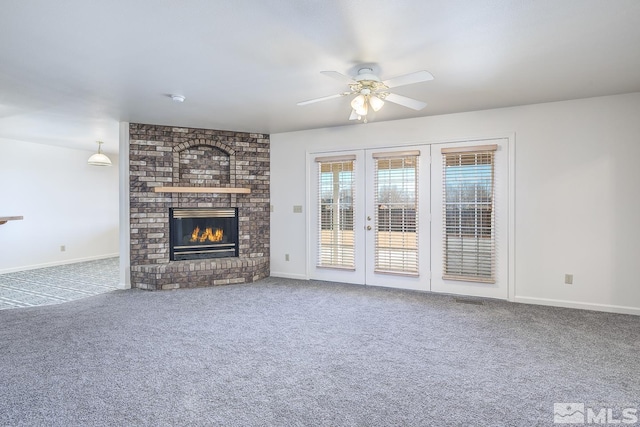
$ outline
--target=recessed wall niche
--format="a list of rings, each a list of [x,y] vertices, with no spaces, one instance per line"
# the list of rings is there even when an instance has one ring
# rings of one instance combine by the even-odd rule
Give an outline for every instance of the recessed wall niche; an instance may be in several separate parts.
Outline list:
[[[205,145],[200,145],[186,148],[182,150],[174,152],[174,171],[174,181],[180,186],[205,186],[209,187],[220,186],[235,185],[235,173],[231,180],[231,166],[232,158],[234,165],[233,170],[235,171],[235,155],[224,151],[216,147]],[[233,153],[236,151],[227,148]]]

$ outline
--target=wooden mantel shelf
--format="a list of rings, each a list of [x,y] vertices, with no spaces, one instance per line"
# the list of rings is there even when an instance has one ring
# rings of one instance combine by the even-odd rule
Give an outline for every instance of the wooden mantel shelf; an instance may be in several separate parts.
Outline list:
[[[9,221],[18,220],[23,220],[23,216],[0,216],[0,225],[4,224]]]
[[[250,194],[252,189],[248,188],[235,188],[213,187],[155,187],[153,192],[170,193],[209,193],[232,194]]]

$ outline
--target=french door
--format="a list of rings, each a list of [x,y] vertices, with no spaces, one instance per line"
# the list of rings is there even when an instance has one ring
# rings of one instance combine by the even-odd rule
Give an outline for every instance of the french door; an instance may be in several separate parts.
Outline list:
[[[309,195],[308,273],[311,279],[506,299],[508,295],[508,195],[509,139],[486,140],[332,152],[310,153],[308,169]]]
[[[314,279],[429,291],[430,251],[429,199],[430,195],[430,149],[428,145],[312,154],[310,160],[310,229],[310,277]]]

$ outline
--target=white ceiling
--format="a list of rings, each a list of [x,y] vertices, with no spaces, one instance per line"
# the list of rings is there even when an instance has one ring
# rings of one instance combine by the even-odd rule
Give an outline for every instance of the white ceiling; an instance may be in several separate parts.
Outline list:
[[[319,73],[324,69],[353,75],[361,63],[371,63],[383,79],[425,69],[435,75],[435,81],[402,87],[393,91],[429,103],[420,113],[388,103],[371,121],[379,121],[640,91],[640,0],[393,0],[235,0],[231,1],[181,0],[28,0],[1,2],[0,9],[0,137],[94,150],[95,139],[105,139],[106,152],[117,152],[118,122],[123,121],[271,133],[341,125],[364,126],[347,120],[350,112],[349,99],[342,98],[300,107],[295,102],[342,92],[347,86]],[[187,96],[183,104],[172,102],[167,95],[173,93]]]

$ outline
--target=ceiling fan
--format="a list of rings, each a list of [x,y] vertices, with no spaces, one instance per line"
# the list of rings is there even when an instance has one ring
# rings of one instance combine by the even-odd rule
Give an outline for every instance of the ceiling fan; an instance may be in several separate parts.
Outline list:
[[[296,103],[301,106],[350,95],[357,95],[351,102],[352,111],[349,120],[363,120],[366,124],[369,108],[376,112],[380,110],[386,101],[401,105],[418,111],[427,106],[424,102],[392,93],[388,90],[396,87],[433,80],[433,75],[427,71],[419,71],[382,81],[373,71],[371,67],[362,67],[353,78],[335,71],[322,71],[321,73],[327,76],[348,84],[350,90],[337,94]]]

